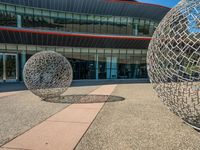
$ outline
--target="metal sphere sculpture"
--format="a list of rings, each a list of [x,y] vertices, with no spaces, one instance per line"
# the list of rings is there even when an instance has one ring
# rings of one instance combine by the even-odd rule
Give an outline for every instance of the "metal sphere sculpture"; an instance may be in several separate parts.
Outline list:
[[[63,56],[55,52],[51,51],[43,51],[38,53],[37,53],[30,58],[26,63],[23,72],[24,81],[26,86],[31,92],[40,97],[43,99],[53,98],[58,97],[67,90],[67,89],[70,85],[72,81],[72,68],[68,60]]]
[[[158,95],[166,106],[174,113],[180,117],[195,128],[200,129],[200,62],[200,0],[182,0],[179,4],[168,13],[161,22],[156,30],[150,43],[149,48],[147,55],[148,72],[149,76],[154,88]]]

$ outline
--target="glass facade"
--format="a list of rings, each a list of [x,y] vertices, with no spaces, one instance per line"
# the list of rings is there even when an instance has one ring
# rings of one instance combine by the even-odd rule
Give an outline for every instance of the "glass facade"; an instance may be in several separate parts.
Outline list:
[[[18,6],[7,4],[0,4],[0,26],[6,26],[17,27],[17,16],[20,16],[21,27],[25,28],[38,29],[71,32],[92,33],[107,34],[121,35],[142,36],[150,37],[153,33],[158,24],[158,21],[148,19],[138,18],[134,18],[122,16],[107,16],[109,15],[104,16],[89,14],[82,14],[66,12],[58,11],[54,11],[48,10],[29,7]]]
[[[0,53],[7,53],[9,57],[9,65],[11,66],[6,68],[13,68],[7,71],[11,71],[10,72],[8,77],[12,77],[16,74],[13,73],[16,72],[14,61],[15,57],[17,57],[19,61],[17,61],[17,69],[18,75],[17,73],[18,80],[22,80],[23,67],[25,63],[31,56],[37,52],[46,50],[50,50],[55,51],[65,56],[70,62],[72,66],[74,78],[75,80],[80,79],[136,79],[147,78],[146,61],[146,54],[147,50],[119,49],[109,49],[89,48],[85,48],[63,47],[54,47],[40,46],[26,45],[4,44],[0,44]],[[3,74],[2,68],[3,68],[3,59],[0,54],[0,61],[1,65],[0,66],[0,71]],[[12,54],[17,54],[16,56]],[[2,77],[0,73],[1,79]]]
[[[77,80],[88,79],[139,79],[148,78],[146,65],[146,59],[147,47],[153,33],[159,22],[159,20],[154,20],[146,18],[140,18],[124,16],[99,15],[95,14],[78,13],[54,10],[18,5],[14,5],[7,3],[0,3],[0,23],[2,39],[0,46],[0,82],[10,80],[23,81],[23,69],[26,62],[31,56],[40,51],[56,51],[69,59],[73,69],[73,79]],[[48,32],[50,31],[58,31],[56,32]],[[67,34],[70,32],[75,34]],[[44,30],[47,32],[40,32]],[[32,29],[38,29],[33,31]],[[77,44],[79,41],[80,45]]]

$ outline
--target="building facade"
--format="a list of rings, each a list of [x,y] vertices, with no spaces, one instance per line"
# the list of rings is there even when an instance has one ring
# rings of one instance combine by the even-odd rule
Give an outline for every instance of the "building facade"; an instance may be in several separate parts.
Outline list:
[[[27,60],[35,53],[41,51],[55,51],[65,56],[71,63],[75,80],[84,79],[135,79],[148,78],[146,66],[146,57],[147,49],[153,33],[155,29],[163,17],[170,9],[165,7],[156,5],[141,3],[135,1],[103,0],[0,0],[0,81],[6,82],[13,81],[23,81],[23,68]]]

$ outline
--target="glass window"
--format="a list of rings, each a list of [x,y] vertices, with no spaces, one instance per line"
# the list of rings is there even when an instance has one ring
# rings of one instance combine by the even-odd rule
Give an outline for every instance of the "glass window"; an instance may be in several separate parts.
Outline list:
[[[127,49],[127,54],[133,54],[133,51],[135,50],[130,49],[128,51]]]
[[[51,17],[50,16],[50,12],[48,11],[43,10],[42,12],[43,16]]]
[[[96,77],[96,62],[95,64],[96,60],[96,53],[89,53],[89,57],[88,55],[89,60],[87,64],[87,66],[86,70],[85,70],[88,77],[86,78],[89,79],[95,79]]]
[[[6,8],[7,11],[11,12],[15,12],[15,6],[7,5]]]
[[[118,78],[121,79],[127,79],[129,76],[129,72],[127,62],[127,54],[126,56],[127,52],[125,49],[122,49],[121,48],[119,57],[118,62]]]
[[[61,31],[65,31],[66,29],[66,27],[65,18],[52,18],[51,20],[51,24],[53,27],[53,28]]]
[[[149,32],[150,34],[149,30],[150,22],[149,20],[146,20],[144,26],[144,34],[145,36],[149,36]]]
[[[127,34],[129,35],[133,35],[133,19],[132,18],[128,18],[127,23]]]
[[[80,59],[80,48],[73,48],[73,58],[78,59]]]
[[[119,34],[120,32],[120,24],[121,26],[120,21],[120,17],[114,17],[114,34]]]
[[[94,25],[93,27],[94,20],[94,16],[92,15],[88,15],[88,31],[89,33],[93,33],[94,31]]]
[[[106,34],[108,31],[107,21],[107,17],[103,16],[101,16],[101,33]]]
[[[37,51],[45,51],[46,49],[46,48],[42,46],[38,46],[36,47]]]
[[[25,13],[28,14],[33,15],[33,9],[31,8],[25,8]]]
[[[86,15],[81,15],[80,24],[80,31],[83,32],[88,32],[88,16]]]
[[[100,18],[101,20],[100,16],[95,16],[94,19],[95,20],[94,23],[94,32],[97,33],[101,33],[101,22]]]
[[[108,32],[109,34],[113,34],[114,32],[113,23],[114,25],[114,17],[112,16],[110,17],[108,17]]]
[[[28,51],[36,51],[36,46],[29,45],[27,48]]]
[[[51,12],[51,17],[57,17],[58,15],[58,13],[56,12]]]
[[[64,48],[65,56],[65,57],[70,58],[72,58],[72,48]]]
[[[34,15],[38,15],[41,16],[42,15],[42,11],[37,9],[34,9]]]
[[[0,25],[3,26],[9,26],[16,27],[17,25],[17,18],[15,13],[10,12],[0,11]]]
[[[0,4],[0,10],[6,8],[9,12],[0,11],[0,25],[11,26],[17,26],[16,15],[17,13],[24,14],[21,15],[22,19],[22,26],[25,27],[54,30],[73,32],[93,33],[112,34],[125,35],[146,36],[151,36],[153,33],[158,23],[154,23],[153,21],[143,19],[127,17],[113,16],[103,16],[72,13],[57,11],[44,10],[37,8],[27,8],[19,6],[15,6],[9,5],[5,7],[5,5]],[[16,9],[16,14],[14,12]]]
[[[64,52],[64,48],[60,47],[56,47],[56,52],[63,53]]]
[[[0,4],[0,10],[6,10],[6,5],[2,4]]]
[[[106,79],[107,74],[105,73],[107,72],[106,65],[106,57],[104,51],[104,49],[98,49],[98,78],[101,79]]]
[[[72,14],[67,13],[66,16],[66,31],[70,32],[74,31],[71,29],[73,28],[72,21]]]
[[[79,31],[80,23],[80,15],[78,14],[74,14],[72,15],[73,17],[73,32],[79,32],[80,30]]]
[[[17,50],[17,45],[8,44],[7,47],[7,49],[12,50]]]
[[[60,13],[62,12],[58,13],[58,17],[61,18],[65,18],[65,13]]]
[[[6,49],[6,45],[1,43],[0,44],[0,49]]]
[[[25,10],[24,7],[16,7],[16,9],[17,13],[24,14]]]
[[[134,50],[134,54],[137,55],[141,55],[141,50]]]
[[[22,26],[25,27],[33,27],[34,23],[34,19],[33,16],[23,15],[22,18]]]
[[[145,21],[141,19],[139,23],[138,30],[138,32],[139,36],[143,36],[144,34],[144,23]]]
[[[139,24],[139,19],[137,18],[135,18],[133,19],[135,24]]]
[[[95,53],[96,55],[97,50],[95,49],[89,49],[89,53]]]
[[[154,22],[152,21],[150,21],[149,31],[149,35],[152,36],[154,32],[155,28],[154,26]]]
[[[124,34],[123,35],[127,34],[127,18],[123,17],[121,17],[121,27],[120,34]]]
[[[113,49],[112,53],[115,54],[119,54],[119,51],[121,50],[117,49]]]

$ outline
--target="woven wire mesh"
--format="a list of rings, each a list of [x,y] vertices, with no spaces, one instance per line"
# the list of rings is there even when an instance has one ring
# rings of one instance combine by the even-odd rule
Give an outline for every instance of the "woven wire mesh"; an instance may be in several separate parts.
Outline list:
[[[149,48],[147,55],[148,73],[151,81],[156,92],[163,102],[169,109],[188,123],[200,129],[200,97],[199,99],[200,91],[200,25],[200,0],[183,0],[167,14],[161,22],[156,30],[150,43]]]
[[[57,97],[64,93],[70,85],[72,81],[72,68],[68,60],[63,56],[55,52],[51,51],[43,51],[38,53],[37,53],[30,58],[26,63],[23,72],[24,81],[27,88],[36,95],[42,98],[43,99]]]

